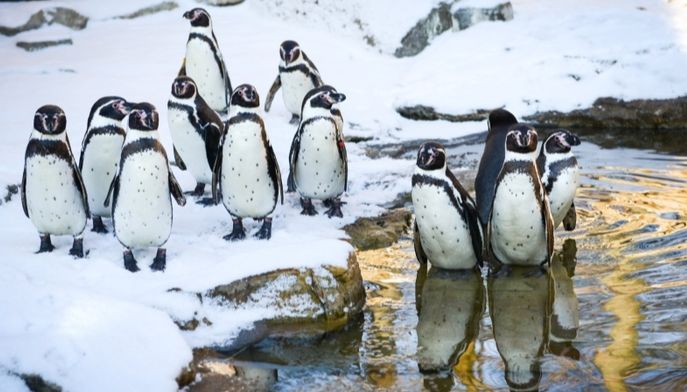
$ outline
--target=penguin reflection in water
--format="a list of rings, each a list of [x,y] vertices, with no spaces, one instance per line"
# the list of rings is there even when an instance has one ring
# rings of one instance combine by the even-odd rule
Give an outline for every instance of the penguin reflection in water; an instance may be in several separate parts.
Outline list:
[[[89,207],[86,189],[74,158],[66,131],[66,116],[62,109],[53,105],[46,105],[38,109],[34,117],[33,127],[25,155],[25,163],[21,186],[21,199],[24,212],[38,230],[41,242],[38,253],[54,251],[50,235],[71,235],[74,239],[69,254],[80,258],[84,256],[82,235],[89,215]]]
[[[222,142],[221,153],[214,170],[212,187],[215,204],[221,199],[223,204],[232,217],[234,230],[223,238],[231,241],[245,238],[245,232],[242,221],[245,217],[263,221],[262,227],[254,236],[259,239],[271,239],[272,219],[269,215],[273,212],[280,197],[283,205],[283,195],[281,175],[276,157],[267,135],[264,122],[258,113],[259,107],[259,96],[253,85],[243,84],[236,88],[232,96],[232,115],[228,121]]]
[[[336,105],[346,99],[345,95],[336,91],[333,87],[326,85],[309,91],[302,104],[301,117],[301,122],[292,142],[289,158],[290,164],[290,170],[287,182],[289,190],[297,190],[301,197],[302,215],[316,215],[318,211],[313,207],[312,199],[322,200],[329,209],[324,213],[329,217],[343,217],[341,209],[342,203],[340,197],[347,190],[348,170],[347,154],[343,134],[343,119]]]
[[[117,173],[121,150],[125,139],[126,133],[122,121],[131,109],[132,104],[120,97],[114,96],[109,96],[98,99],[93,105],[89,114],[87,125],[87,130],[83,138],[79,163],[79,167],[87,192],[93,223],[92,231],[99,233],[108,233],[102,219],[111,217],[111,208],[105,207],[104,202],[113,178]]]
[[[487,258],[492,264],[493,270],[498,270],[502,264],[511,265],[548,265],[553,251],[553,220],[550,212],[548,200],[533,158],[537,145],[537,132],[531,127],[520,123],[511,127],[506,136],[504,162],[496,181],[493,202],[488,222],[486,237],[486,248]]]
[[[414,239],[416,256],[421,263],[426,263],[428,259],[434,267],[449,269],[461,269],[476,268],[481,265],[482,251],[482,234],[477,211],[472,199],[447,166],[446,152],[442,145],[432,142],[422,144],[418,152],[417,165],[412,180],[411,196],[416,219],[414,227]]]
[[[151,266],[152,270],[164,270],[166,266],[166,250],[162,247],[170,236],[173,218],[170,193],[175,199],[178,205],[183,206],[186,201],[176,180],[169,167],[166,152],[159,140],[158,126],[160,117],[152,104],[140,103],[133,106],[132,110],[124,121],[128,129],[119,164],[119,173],[113,180],[105,202],[107,206],[112,200],[112,212],[115,235],[125,248],[123,255],[125,269],[134,272],[139,270],[132,249],[137,248],[157,247],[157,254]]]

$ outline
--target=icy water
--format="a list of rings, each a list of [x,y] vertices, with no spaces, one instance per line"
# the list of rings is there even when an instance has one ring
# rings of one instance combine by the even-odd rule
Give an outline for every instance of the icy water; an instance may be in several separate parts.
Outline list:
[[[658,147],[663,153],[626,149],[602,149],[614,141],[590,139],[575,151],[583,168],[582,185],[577,195],[578,228],[573,232],[556,231],[556,254],[548,275],[515,270],[507,276],[490,279],[477,274],[419,270],[409,238],[390,248],[358,253],[368,296],[364,317],[340,330],[315,338],[267,339],[234,358],[248,368],[276,369],[277,377],[272,389],[280,391],[336,391],[383,390],[416,391],[482,390],[627,391],[687,391],[687,160],[684,141],[674,137]],[[456,148],[455,154],[473,154],[479,147]]]

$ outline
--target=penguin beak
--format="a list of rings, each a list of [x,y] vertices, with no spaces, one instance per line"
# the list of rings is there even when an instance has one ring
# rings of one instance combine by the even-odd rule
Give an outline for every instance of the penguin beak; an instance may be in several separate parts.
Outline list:
[[[124,101],[117,101],[115,104],[115,108],[120,114],[124,115],[128,114],[131,109],[131,105]]]
[[[51,121],[48,121],[47,124],[48,129],[51,133],[56,131],[55,130],[58,128],[59,117],[56,115],[52,117]]]
[[[537,135],[535,131],[529,130],[528,129],[525,139],[526,143],[525,146],[535,149],[536,149],[537,141]]]
[[[346,98],[345,94],[334,92],[330,92],[329,94],[325,95],[326,100],[328,101],[330,105],[333,105],[340,102],[344,101]]]
[[[193,18],[193,13],[192,11],[188,11],[183,14],[183,17],[189,20],[192,20]]]
[[[565,137],[566,142],[571,146],[575,146],[580,145],[581,141],[579,137],[571,133],[567,133]]]

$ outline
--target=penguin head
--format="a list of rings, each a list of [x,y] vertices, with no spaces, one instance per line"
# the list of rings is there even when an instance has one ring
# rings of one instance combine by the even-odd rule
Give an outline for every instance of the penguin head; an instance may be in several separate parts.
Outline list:
[[[510,112],[504,109],[497,109],[490,112],[488,119],[488,132],[490,132],[494,129],[506,128],[510,127],[515,124],[517,124],[517,120],[515,116]]]
[[[280,46],[280,56],[285,65],[287,66],[297,60],[301,56],[301,51],[299,45],[296,41],[290,40],[285,40]]]
[[[548,137],[544,142],[544,150],[546,154],[566,153],[571,150],[572,146],[578,146],[581,142],[578,136],[565,129],[559,129],[552,133]]]
[[[211,23],[210,15],[205,9],[201,8],[194,8],[184,13],[183,16],[184,18],[188,19],[193,27],[209,27]]]
[[[128,125],[130,129],[142,131],[152,131],[157,130],[159,123],[159,116],[157,111],[153,105],[146,102],[134,104],[129,115]]]
[[[506,150],[511,152],[528,154],[534,152],[537,147],[537,132],[533,127],[523,124],[519,124],[510,127],[506,135]]]
[[[231,99],[231,105],[236,105],[240,107],[249,108],[254,108],[259,107],[260,103],[259,96],[257,91],[255,87],[249,84],[242,84],[234,89]]]
[[[51,135],[57,135],[65,131],[66,127],[66,117],[64,112],[60,107],[53,105],[44,105],[37,110],[34,117],[34,129],[42,134]]]
[[[172,95],[177,98],[186,99],[195,97],[197,91],[197,87],[194,81],[190,77],[184,76],[180,76],[175,79],[172,86]]]
[[[416,163],[418,167],[424,170],[431,170],[444,169],[446,164],[446,155],[445,148],[440,143],[432,142],[426,142],[421,145],[419,149]]]
[[[346,96],[342,93],[338,93],[334,87],[328,85],[324,85],[311,90],[305,95],[303,103],[303,109],[306,105],[315,108],[320,108],[329,110],[334,105],[345,100]]]

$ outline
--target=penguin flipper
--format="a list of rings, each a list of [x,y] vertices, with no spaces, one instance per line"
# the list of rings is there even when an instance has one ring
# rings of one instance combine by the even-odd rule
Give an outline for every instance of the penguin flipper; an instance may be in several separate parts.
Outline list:
[[[269,90],[268,94],[267,95],[264,107],[264,112],[269,112],[270,109],[275,95],[277,92],[281,87],[281,81],[280,76],[278,73],[277,76]]]
[[[264,125],[262,130],[263,136],[263,140],[266,141],[267,159],[267,165],[270,177],[275,185],[275,199],[281,198],[281,203],[283,206],[284,199],[283,190],[283,186],[281,173],[276,156],[270,142],[266,139],[266,133]]]
[[[545,261],[549,266],[553,255],[554,241],[554,235],[553,218],[550,209],[549,201],[542,186],[542,194],[543,198],[542,203],[543,207],[542,216],[545,224],[547,247],[547,260]]]
[[[179,184],[176,179],[172,171],[168,167],[168,175],[169,189],[176,202],[180,206],[184,206],[186,203],[186,199]]]
[[[563,224],[566,231],[573,231],[576,227],[576,209],[574,203],[573,203],[563,219]]]
[[[185,57],[182,61],[182,64],[178,72],[178,75],[176,76],[187,76],[186,74],[185,61]]]
[[[427,256],[422,247],[419,229],[416,221],[415,220],[413,231],[414,229],[413,238],[414,248],[416,257],[418,261],[422,264],[426,264],[428,260]]]
[[[298,159],[298,155],[300,148],[300,140],[302,129],[299,127],[293,138],[289,155],[289,173],[287,179],[287,191],[296,191],[295,180],[296,163]]]
[[[105,199],[103,204],[106,208],[110,206],[111,196],[114,200],[112,205],[116,204],[116,200],[118,192],[118,183],[119,177],[116,173],[112,180],[110,185]]]
[[[24,168],[22,177],[21,190],[21,201],[23,210],[27,218],[29,218],[29,214],[27,205],[26,194],[26,168]]]
[[[198,119],[199,124],[202,129],[200,130],[205,143],[206,153],[207,160],[210,168],[214,168],[218,156],[221,139],[225,129],[225,125],[217,113],[204,101],[200,95],[196,95],[196,103]]]
[[[223,140],[222,140],[219,147],[219,153],[216,160],[213,170],[211,189],[213,202],[215,205],[218,204],[221,197],[221,190],[219,185],[219,181],[221,177],[221,172],[222,162],[223,156],[221,152],[223,143]]]
[[[464,219],[465,219],[469,229],[474,253],[478,260],[478,265],[482,267],[484,258],[483,237],[484,236],[477,209],[474,201],[466,190],[462,186],[458,180],[447,166],[446,173],[447,177],[450,179],[453,186],[459,194],[461,199],[464,210]]]
[[[344,176],[344,191],[347,191],[348,176],[348,172],[347,151],[345,145],[345,141],[341,130],[337,125],[336,141],[340,159],[342,160]]]
[[[180,170],[185,171],[187,168],[183,160],[182,160],[175,147],[173,147],[173,152],[175,160],[175,162],[177,166]]]
[[[70,144],[68,135],[66,133],[65,136],[66,144],[70,154],[72,162],[73,178],[82,198],[83,205],[87,219],[91,217],[86,188],[82,178],[80,170],[75,161]]]

